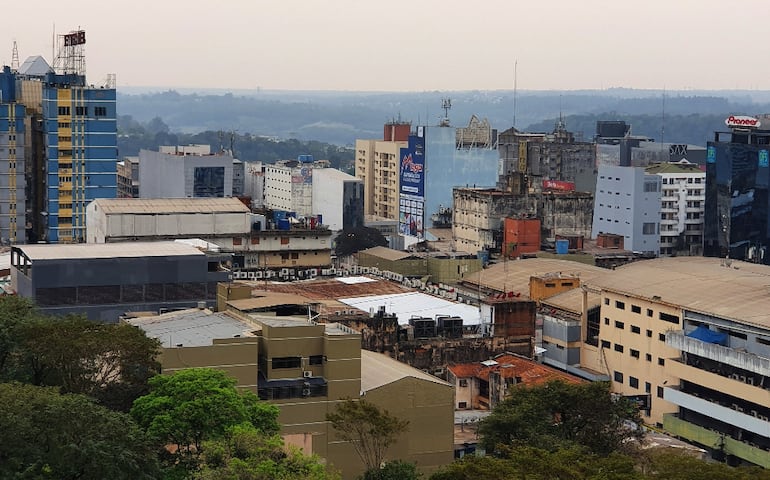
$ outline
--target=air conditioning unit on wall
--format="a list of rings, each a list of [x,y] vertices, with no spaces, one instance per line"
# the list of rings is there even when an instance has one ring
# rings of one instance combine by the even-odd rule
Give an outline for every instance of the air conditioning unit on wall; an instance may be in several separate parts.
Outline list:
[[[308,378],[312,377],[313,372],[311,371],[303,371],[303,376],[304,378]]]

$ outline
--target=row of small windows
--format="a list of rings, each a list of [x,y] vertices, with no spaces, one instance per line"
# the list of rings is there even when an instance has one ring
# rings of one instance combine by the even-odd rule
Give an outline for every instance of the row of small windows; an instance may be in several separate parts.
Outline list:
[[[630,332],[637,334],[641,334],[641,330],[639,326],[631,325]],[[615,327],[619,329],[624,329],[625,323],[619,321],[615,321]],[[651,339],[653,335],[653,331],[649,329],[646,330],[646,336]],[[659,333],[659,341],[665,342],[665,333]],[[604,320],[605,325],[611,324],[609,318],[605,317]]]
[[[88,106],[75,106],[75,116],[88,116]],[[67,116],[71,114],[71,107],[67,106],[58,106],[57,112],[59,116]],[[93,109],[94,116],[107,116],[107,108],[102,106],[98,106]],[[66,125],[68,126],[63,128],[68,128],[69,124]],[[58,126],[62,126],[61,122]]]
[[[624,382],[624,374],[619,371],[614,371],[613,378],[615,382],[623,384]],[[638,390],[639,386],[639,379],[633,376],[629,376],[629,386]],[[663,391],[663,387],[658,386],[656,390],[656,394],[658,398],[663,398],[664,394]],[[646,381],[644,387],[645,389],[645,393],[651,393],[652,384]]]
[[[670,314],[663,312],[659,312],[659,319],[670,323],[679,324],[680,320],[679,316]],[[625,302],[616,299],[615,304],[615,308],[622,310],[625,310],[626,306]],[[631,304],[631,311],[640,315],[642,310],[640,306]],[[653,309],[646,309],[646,315],[649,317],[653,317]],[[610,298],[604,298],[604,305],[610,305]]]
[[[300,368],[302,358],[297,356],[293,356],[291,357],[276,357],[272,358],[272,369]],[[308,361],[309,365],[321,365],[326,361],[325,356],[321,355],[311,355]]]
[[[620,344],[614,344],[613,350],[619,353],[624,353],[625,349],[624,345]],[[638,359],[640,358],[640,351],[635,349],[629,349],[629,353],[631,357]],[[608,349],[612,346],[611,342],[602,339],[601,344],[602,348],[606,348]],[[665,366],[665,359],[660,357],[656,360],[659,366]],[[653,358],[651,354],[647,353],[645,355],[645,360],[651,363]]]
[[[662,180],[663,185],[664,184],[675,184],[681,181],[684,181],[684,178],[668,178],[664,177]],[[706,180],[701,177],[688,177],[686,182],[691,184],[694,183],[699,184]]]

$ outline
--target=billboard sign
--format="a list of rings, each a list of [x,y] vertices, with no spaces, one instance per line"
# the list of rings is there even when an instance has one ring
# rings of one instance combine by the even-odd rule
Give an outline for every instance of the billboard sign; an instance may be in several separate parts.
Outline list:
[[[399,205],[399,233],[403,235],[413,236],[423,240],[424,236],[424,199],[407,195],[401,195]]]
[[[707,149],[707,157],[706,159],[707,163],[716,163],[716,148],[713,146],[708,146]]]
[[[400,193],[422,197],[424,196],[425,172],[424,137],[410,135],[408,141],[408,147],[400,149],[401,162],[400,163]]]
[[[729,127],[734,128],[757,128],[761,126],[761,122],[757,118],[748,116],[737,116],[731,115],[725,120],[725,124]]]
[[[418,130],[418,135],[410,135],[408,139],[408,147],[400,149],[400,169],[399,178],[400,182],[399,199],[399,234],[413,236],[420,239],[424,239],[424,211],[425,199],[424,195],[425,185],[425,148],[424,131]]]
[[[72,46],[81,45],[86,43],[85,36],[85,32],[82,30],[78,31],[67,34],[64,35],[64,46]]]
[[[574,182],[554,180],[543,180],[542,188],[545,190],[570,191],[575,191],[575,186]]]

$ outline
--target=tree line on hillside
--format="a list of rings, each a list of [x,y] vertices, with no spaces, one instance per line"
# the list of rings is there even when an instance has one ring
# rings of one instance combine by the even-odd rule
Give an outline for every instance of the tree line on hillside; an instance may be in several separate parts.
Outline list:
[[[713,140],[714,132],[727,130],[724,121],[730,113],[718,114],[669,114],[664,117],[660,114],[656,115],[652,114],[636,115],[610,112],[599,114],[568,115],[563,120],[568,130],[581,136],[583,141],[591,142],[596,132],[596,122],[602,120],[621,120],[632,126],[630,134],[651,137],[657,142],[680,143],[694,145],[706,146],[707,141]],[[525,129],[529,132],[552,132],[559,118],[555,118],[530,125]]]
[[[120,115],[118,119],[118,150],[120,158],[138,155],[140,149],[157,151],[159,146],[170,145],[204,144],[210,145],[213,151],[233,148],[236,158],[246,161],[261,161],[265,163],[274,163],[278,160],[292,160],[303,154],[310,154],[317,160],[329,160],[332,167],[348,172],[352,172],[354,155],[353,149],[312,140],[302,141],[295,139],[281,140],[245,133],[208,130],[193,134],[173,132],[160,117],[155,117],[144,124],[127,115]]]
[[[450,97],[452,105],[449,115],[451,125],[457,127],[466,126],[472,115],[488,119],[493,128],[503,131],[515,124],[517,128],[529,131],[551,131],[555,120],[562,116],[590,115],[602,120],[624,119],[635,116],[647,116],[654,120],[667,117],[698,121],[698,117],[718,116],[723,120],[726,114],[743,113],[752,114],[770,111],[770,93],[758,91],[732,92],[664,92],[660,90],[610,89],[560,92],[556,91],[518,91],[515,115],[512,90],[480,91],[368,92],[337,92],[245,91],[238,93],[181,93],[174,91],[134,94],[117,93],[120,114],[131,116],[140,122],[150,122],[153,117],[160,117],[175,132],[229,131],[250,132],[270,138],[313,140],[352,147],[356,138],[381,138],[383,124],[390,120],[401,120],[422,125],[438,125],[445,114],[441,101]],[[709,130],[700,129],[679,139],[675,131],[665,134],[665,141],[700,143]],[[635,132],[655,137],[660,142],[660,121],[648,128],[634,125]],[[594,126],[589,124],[584,139],[593,136]],[[538,125],[545,121],[545,129]]]

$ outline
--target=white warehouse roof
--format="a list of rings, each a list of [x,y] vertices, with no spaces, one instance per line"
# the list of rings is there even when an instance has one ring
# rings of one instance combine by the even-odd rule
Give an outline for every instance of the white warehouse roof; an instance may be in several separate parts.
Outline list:
[[[18,245],[15,248],[21,251],[31,260],[79,259],[149,257],[205,255],[201,250],[190,245],[168,241],[159,242],[127,242],[103,244],[40,244]]]
[[[250,209],[237,198],[225,197],[223,198],[183,198],[161,199],[128,198],[110,199],[97,199],[93,201],[96,210],[108,215],[115,214],[167,214],[190,213],[249,213]]]
[[[364,311],[376,311],[383,305],[387,313],[394,314],[398,317],[399,324],[403,325],[408,324],[409,319],[413,317],[425,317],[434,318],[438,315],[444,315],[462,317],[464,325],[479,325],[481,321],[481,315],[478,307],[460,303],[453,302],[419,292],[402,293],[338,299],[340,302]]]

